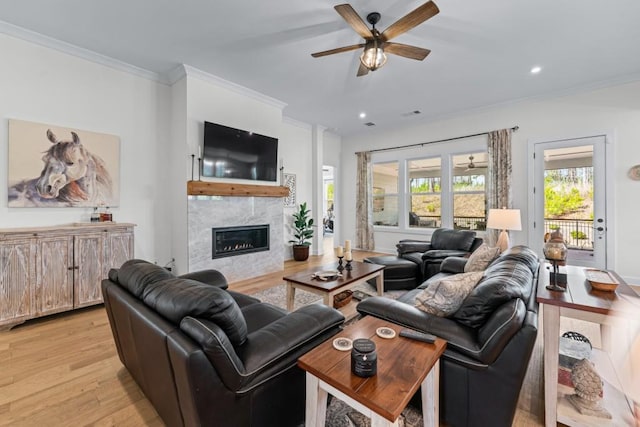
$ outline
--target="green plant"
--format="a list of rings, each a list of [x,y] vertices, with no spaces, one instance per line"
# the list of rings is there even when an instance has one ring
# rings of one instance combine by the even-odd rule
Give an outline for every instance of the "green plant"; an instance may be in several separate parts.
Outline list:
[[[298,212],[294,213],[293,216],[294,221],[293,226],[295,240],[289,240],[289,243],[300,246],[308,246],[311,244],[308,240],[312,238],[314,231],[312,227],[314,223],[313,218],[309,218],[310,210],[308,210],[306,202],[305,202],[301,204],[300,203]]]
[[[582,231],[576,230],[574,230],[570,232],[570,234],[573,239],[582,240],[587,239],[587,234]]]

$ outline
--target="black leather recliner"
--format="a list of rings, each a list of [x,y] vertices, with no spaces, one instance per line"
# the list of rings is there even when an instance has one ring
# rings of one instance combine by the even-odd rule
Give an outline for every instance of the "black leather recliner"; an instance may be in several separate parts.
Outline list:
[[[444,228],[435,229],[431,237],[430,241],[408,239],[402,240],[396,245],[398,257],[409,260],[417,264],[419,268],[420,277],[418,277],[418,284],[427,279],[440,272],[440,265],[445,258],[453,256],[461,257],[468,256],[479,247],[483,243],[483,239],[476,237],[476,232],[468,230],[459,230]]]
[[[436,335],[448,341],[447,348],[441,359],[440,376],[440,411],[441,421],[452,427],[479,426],[506,427],[512,425],[519,395],[537,335],[538,311],[536,295],[540,263],[535,252],[525,246],[516,246],[506,251],[485,270],[483,277],[455,314],[447,318],[435,316],[422,311],[414,306],[416,295],[438,279],[463,271],[467,259],[452,257],[442,262],[442,272],[396,300],[380,297],[371,297],[358,304],[357,309],[360,314],[378,317],[400,325]]]
[[[227,282],[222,274],[212,269],[176,277],[165,269],[142,260],[129,260],[118,270],[112,270],[102,284],[104,302],[120,359],[167,426],[297,426],[304,421],[305,395],[305,374],[296,364],[299,357],[339,331],[345,318],[335,309],[322,305],[314,304],[290,313],[246,295],[227,290]]]

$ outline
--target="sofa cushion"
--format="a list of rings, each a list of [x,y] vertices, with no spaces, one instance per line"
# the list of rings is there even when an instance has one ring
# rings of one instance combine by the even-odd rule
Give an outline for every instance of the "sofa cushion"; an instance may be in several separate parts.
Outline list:
[[[164,268],[146,261],[137,259],[133,259],[125,262],[117,272],[111,273],[110,271],[109,277],[111,280],[121,285],[138,298],[142,299],[145,288],[150,284],[167,279],[174,278],[173,274]]]
[[[416,295],[415,302],[415,306],[422,311],[442,317],[450,316],[457,311],[469,294],[480,280],[483,274],[482,272],[471,272],[453,275],[440,279],[429,284],[426,288]]]
[[[522,245],[509,248],[501,254],[502,255],[492,262],[487,270],[489,270],[495,265],[507,260],[510,260],[522,263],[525,265],[535,274],[539,266],[539,257],[537,253],[530,248]]]
[[[484,271],[488,267],[491,262],[499,256],[500,252],[500,248],[497,247],[493,248],[489,247],[488,245],[484,243],[470,255],[468,260],[464,268],[465,273],[471,272]]]
[[[421,257],[423,261],[428,262],[440,262],[445,258],[454,256],[457,257],[463,257],[469,253],[463,250],[451,249],[440,249],[438,250],[431,250],[424,253]]]
[[[452,317],[459,322],[473,328],[479,328],[485,323],[487,318],[500,306],[511,299],[520,298],[528,302],[532,287],[534,275],[525,264],[507,259],[494,264],[490,268],[485,271],[483,278],[464,301],[462,305]]]
[[[229,293],[217,287],[187,279],[173,278],[154,283],[147,286],[143,296],[144,303],[174,323],[179,325],[183,318],[188,316],[212,321],[222,329],[234,346],[242,345],[247,338],[247,325],[241,310]]]
[[[431,242],[431,249],[438,249],[455,250],[470,251],[475,239],[476,233],[475,231],[465,230],[458,230],[441,228],[434,231],[431,237],[430,244]]]

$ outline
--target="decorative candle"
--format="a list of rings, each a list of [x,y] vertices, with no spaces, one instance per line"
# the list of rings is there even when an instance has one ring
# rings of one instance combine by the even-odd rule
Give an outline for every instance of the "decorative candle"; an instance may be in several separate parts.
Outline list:
[[[345,252],[350,252],[351,250],[351,240],[345,240],[344,248]]]
[[[202,157],[201,152],[201,148],[199,144],[198,147],[198,158],[201,159]]]
[[[345,254],[345,260],[348,261],[352,261],[352,252],[350,251],[346,251]]]
[[[337,257],[341,257],[345,254],[343,252],[343,248],[342,246],[338,246],[336,249],[336,255]]]

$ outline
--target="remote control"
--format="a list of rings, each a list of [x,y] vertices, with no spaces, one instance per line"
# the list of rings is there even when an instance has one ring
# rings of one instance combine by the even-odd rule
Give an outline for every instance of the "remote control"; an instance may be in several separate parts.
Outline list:
[[[399,334],[401,337],[405,337],[407,338],[425,342],[428,343],[433,343],[437,338],[435,335],[429,334],[410,329],[402,329]]]

